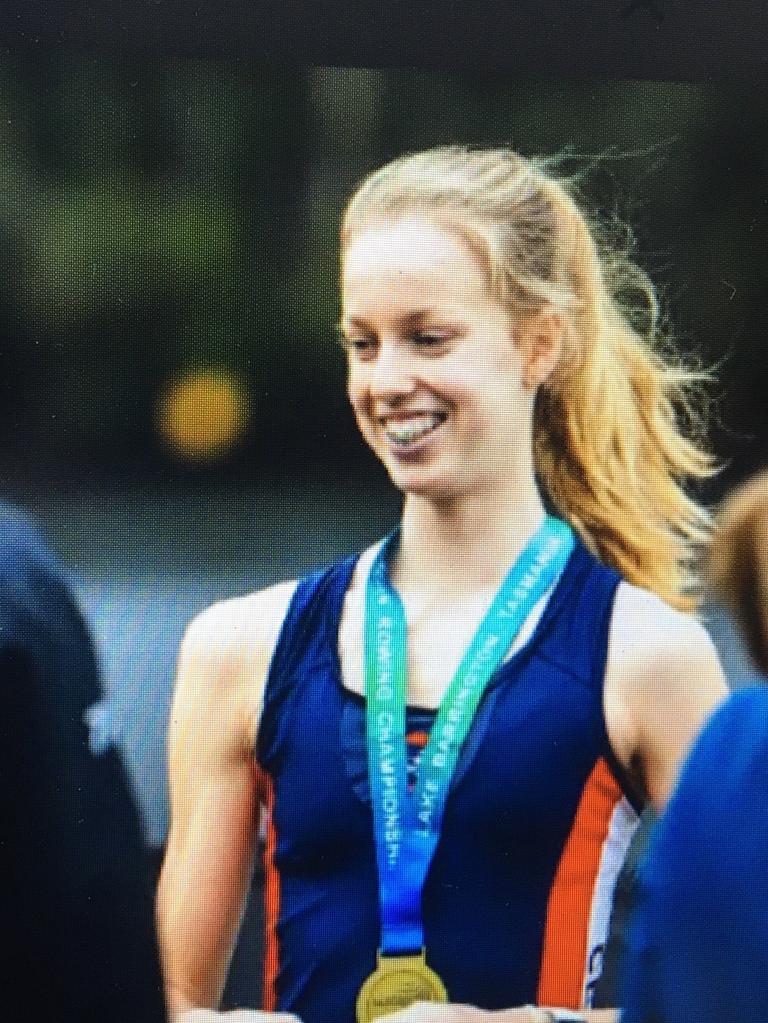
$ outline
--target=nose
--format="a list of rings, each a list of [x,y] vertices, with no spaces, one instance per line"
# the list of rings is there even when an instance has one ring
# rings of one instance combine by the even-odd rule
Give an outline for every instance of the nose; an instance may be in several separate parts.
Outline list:
[[[371,397],[386,401],[392,401],[411,394],[416,386],[412,360],[406,346],[395,343],[381,342],[375,356],[367,365],[367,386]]]

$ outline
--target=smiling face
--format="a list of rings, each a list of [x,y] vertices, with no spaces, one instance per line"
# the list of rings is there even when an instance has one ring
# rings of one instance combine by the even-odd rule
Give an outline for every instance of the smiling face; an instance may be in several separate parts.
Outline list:
[[[343,331],[348,352],[348,393],[361,434],[388,470],[393,481],[403,492],[443,498],[511,485],[532,474],[531,435],[534,388],[523,384],[524,360],[507,313],[489,292],[483,270],[467,246],[451,233],[418,216],[369,227],[353,239],[345,254],[342,281]]]

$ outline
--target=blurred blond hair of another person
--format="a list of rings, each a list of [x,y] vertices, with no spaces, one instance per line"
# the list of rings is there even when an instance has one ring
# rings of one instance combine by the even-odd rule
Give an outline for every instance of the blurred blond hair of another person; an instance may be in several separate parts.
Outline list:
[[[733,492],[723,506],[720,517],[720,525],[711,550],[708,573],[713,590],[732,612],[740,628],[751,656],[761,672],[768,677],[768,470],[754,477]]]

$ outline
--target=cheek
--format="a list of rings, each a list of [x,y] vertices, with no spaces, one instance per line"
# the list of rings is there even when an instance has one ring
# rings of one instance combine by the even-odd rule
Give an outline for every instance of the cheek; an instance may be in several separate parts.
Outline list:
[[[491,372],[498,378],[503,378],[510,381],[522,379],[525,360],[525,355],[517,341],[505,340],[501,341],[490,356],[489,362]]]
[[[471,418],[484,418],[485,414],[494,401],[494,394],[498,389],[498,381],[492,371],[470,364],[455,369],[438,384],[438,389],[450,399],[458,411],[466,413]]]
[[[353,368],[348,367],[347,371],[346,386],[346,392],[348,400],[355,411],[360,403],[362,393],[360,384],[359,375]]]
[[[483,437],[487,439],[501,431],[507,436],[521,427],[520,416],[524,414],[522,404],[515,398],[514,380],[492,369],[486,373],[476,373],[463,379],[456,391],[457,406],[462,416],[465,431],[469,436],[478,438]]]
[[[369,426],[368,405],[366,397],[366,390],[362,383],[359,373],[351,372],[348,373],[346,391],[348,400],[359,429],[364,433],[366,432],[366,427]]]

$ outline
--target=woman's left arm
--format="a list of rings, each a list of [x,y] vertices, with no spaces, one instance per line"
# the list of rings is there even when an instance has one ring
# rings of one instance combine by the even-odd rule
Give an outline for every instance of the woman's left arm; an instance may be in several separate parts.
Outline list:
[[[604,692],[605,718],[612,749],[619,760],[657,811],[663,808],[674,787],[683,760],[706,719],[727,694],[725,680],[714,645],[705,629],[694,617],[672,609],[653,594],[623,583],[617,593],[610,637]]]

